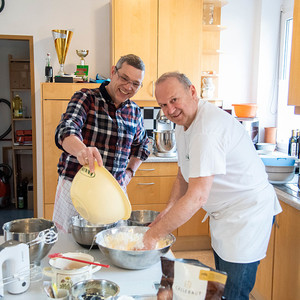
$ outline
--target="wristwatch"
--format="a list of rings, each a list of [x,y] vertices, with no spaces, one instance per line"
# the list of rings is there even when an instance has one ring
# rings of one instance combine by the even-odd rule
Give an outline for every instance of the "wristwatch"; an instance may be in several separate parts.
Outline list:
[[[132,173],[132,177],[136,176],[135,175],[135,171],[133,171],[133,169],[129,167],[125,169],[129,171]]]

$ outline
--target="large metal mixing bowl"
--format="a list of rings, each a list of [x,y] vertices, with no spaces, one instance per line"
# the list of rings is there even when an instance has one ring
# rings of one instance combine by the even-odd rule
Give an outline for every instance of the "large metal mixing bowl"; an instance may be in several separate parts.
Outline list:
[[[154,130],[153,132],[154,136],[155,144],[156,147],[158,152],[163,153],[175,152],[176,148],[175,131],[175,130],[171,129],[173,130],[164,130],[160,131]]]
[[[13,240],[28,244],[30,257],[30,262],[34,264],[39,265],[42,258],[44,258],[49,252],[54,244],[57,240],[57,229],[54,222],[41,218],[27,218],[25,219],[21,219],[15,220],[8,222],[3,225],[4,237],[5,241]]]
[[[150,227],[136,226],[122,226],[109,229],[99,232],[96,236],[96,243],[103,254],[116,266],[127,269],[132,269],[134,270],[147,268],[160,261],[160,257],[167,253],[170,248],[174,243],[176,239],[173,234],[168,234],[165,239],[168,245],[160,249],[150,250],[141,250],[133,251],[121,250],[107,247],[105,240],[106,237],[110,236],[114,236],[121,232],[131,234],[140,233],[144,234]]]
[[[71,220],[71,232],[73,237],[77,243],[81,246],[86,248],[90,248],[93,244],[92,248],[96,248],[99,247],[95,244],[93,245],[94,238],[97,233],[103,230],[111,228],[116,226],[118,222],[107,224],[99,225],[101,224],[95,225],[90,223],[86,220],[80,216],[73,216]]]

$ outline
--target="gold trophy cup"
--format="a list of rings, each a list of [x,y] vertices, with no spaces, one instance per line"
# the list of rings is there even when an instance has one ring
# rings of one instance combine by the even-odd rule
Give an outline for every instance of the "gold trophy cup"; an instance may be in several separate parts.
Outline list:
[[[56,51],[58,58],[59,63],[60,65],[60,69],[58,73],[59,76],[63,76],[65,75],[64,70],[64,65],[66,57],[70,43],[73,33],[72,31],[66,30],[52,30]]]
[[[84,58],[89,54],[89,50],[85,50],[83,49],[81,50],[76,50],[77,55],[80,57],[80,65],[85,65],[85,61]]]

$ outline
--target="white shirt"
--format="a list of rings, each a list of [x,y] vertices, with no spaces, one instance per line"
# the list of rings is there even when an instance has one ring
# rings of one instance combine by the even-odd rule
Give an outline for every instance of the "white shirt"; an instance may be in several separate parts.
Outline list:
[[[268,181],[264,164],[258,156],[249,135],[241,124],[234,118],[226,112],[207,102],[199,100],[198,110],[195,119],[185,132],[183,126],[176,126],[176,139],[178,154],[178,163],[185,181],[189,182],[189,178],[202,177],[214,175],[214,179],[207,203],[203,207],[210,215],[210,223],[212,247],[221,258],[227,261],[241,263],[245,263],[257,261],[265,257],[272,226],[272,218],[282,210],[273,187]]]

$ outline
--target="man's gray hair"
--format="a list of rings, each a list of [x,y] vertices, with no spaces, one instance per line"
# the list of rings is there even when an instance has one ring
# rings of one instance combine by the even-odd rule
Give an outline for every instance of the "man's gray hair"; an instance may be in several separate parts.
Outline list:
[[[127,55],[121,56],[116,65],[116,69],[119,70],[122,66],[125,61],[128,65],[129,65],[133,67],[142,71],[145,71],[145,65],[141,58],[133,54],[129,54]]]
[[[169,72],[162,74],[157,80],[155,83],[155,86],[163,82],[169,78],[175,78],[185,87],[183,88],[189,89],[189,88],[192,84],[188,77],[185,74],[177,72]]]

